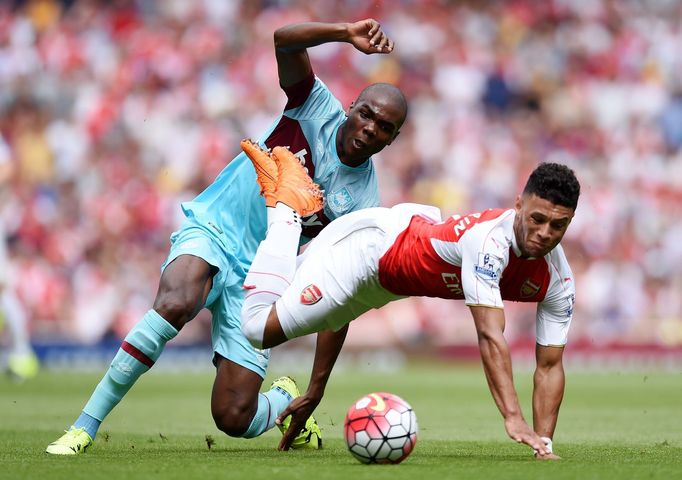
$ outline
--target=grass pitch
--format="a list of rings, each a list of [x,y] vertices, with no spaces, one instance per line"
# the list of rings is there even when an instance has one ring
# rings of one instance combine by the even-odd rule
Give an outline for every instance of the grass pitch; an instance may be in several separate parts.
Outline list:
[[[507,439],[500,416],[493,404],[481,368],[438,364],[422,364],[394,374],[370,374],[355,372],[338,372],[333,375],[325,397],[316,414],[326,440],[323,451],[276,452],[279,433],[276,429],[254,440],[231,439],[215,429],[210,414],[210,394],[213,377],[209,374],[172,374],[153,372],[143,377],[103,425],[94,445],[82,456],[60,458],[47,455],[44,450],[76,417],[101,375],[41,373],[38,379],[19,385],[0,378],[0,478],[15,479],[239,479],[394,479],[459,478],[464,479],[515,478],[589,479],[682,478],[682,373],[568,373],[566,393],[555,438],[555,451],[564,458],[559,462],[535,462],[529,449]],[[419,439],[415,451],[403,464],[395,466],[360,465],[347,451],[342,438],[343,418],[350,403],[371,391],[390,391],[403,397],[414,406],[420,426]],[[528,419],[530,414],[531,372],[517,372],[515,380]]]

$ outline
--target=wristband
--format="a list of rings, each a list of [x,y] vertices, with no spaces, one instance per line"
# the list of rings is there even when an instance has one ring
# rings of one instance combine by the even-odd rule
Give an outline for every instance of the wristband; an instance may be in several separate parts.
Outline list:
[[[553,453],[553,444],[552,440],[548,437],[540,437],[540,438],[548,449],[550,453]],[[538,451],[534,449],[534,453],[537,457]]]

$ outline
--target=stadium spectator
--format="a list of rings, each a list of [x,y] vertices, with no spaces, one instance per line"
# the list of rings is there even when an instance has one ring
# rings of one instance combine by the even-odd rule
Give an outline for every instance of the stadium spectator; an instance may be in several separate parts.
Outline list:
[[[30,344],[29,326],[24,308],[17,297],[13,280],[16,275],[7,250],[8,239],[5,234],[4,224],[6,215],[5,208],[7,204],[4,194],[4,187],[8,182],[13,173],[12,165],[9,160],[8,148],[0,134],[0,332],[6,329],[9,333],[10,346],[7,358],[7,371],[15,379],[21,381],[30,379],[37,375],[39,368],[39,362]]]

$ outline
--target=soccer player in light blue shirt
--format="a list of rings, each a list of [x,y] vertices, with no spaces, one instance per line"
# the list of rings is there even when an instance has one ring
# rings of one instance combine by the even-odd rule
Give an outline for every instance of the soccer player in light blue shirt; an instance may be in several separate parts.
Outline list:
[[[219,175],[213,183],[193,200],[181,205],[187,221],[171,237],[171,250],[162,270],[159,288],[153,307],[127,335],[108,370],[69,431],[47,447],[47,452],[55,454],[79,454],[91,445],[101,423],[143,373],[151,368],[170,339],[205,306],[212,312],[212,338],[216,376],[212,392],[211,407],[216,426],[230,436],[252,438],[273,427],[278,416],[299,393],[295,384],[286,378],[276,380],[269,392],[259,393],[269,360],[269,351],[254,349],[240,330],[240,314],[244,296],[243,281],[260,242],[265,238],[266,224],[264,201],[259,194],[252,165],[242,152]],[[322,81],[313,74],[306,48],[329,42],[348,42],[364,54],[391,53],[394,45],[375,20],[368,19],[352,23],[305,23],[289,25],[277,30],[274,37],[280,85],[288,96],[284,113],[258,141],[265,147],[286,146],[299,157],[311,176],[325,191],[325,208],[303,220],[303,235],[311,239],[331,220],[351,211],[379,205],[377,182],[371,156],[395,140],[407,113],[405,98],[396,87],[386,84],[373,84],[363,90],[346,112]],[[319,333],[314,369],[307,392],[296,399],[297,405],[280,447],[319,448],[321,431],[310,415],[319,402],[346,334],[345,330]]]

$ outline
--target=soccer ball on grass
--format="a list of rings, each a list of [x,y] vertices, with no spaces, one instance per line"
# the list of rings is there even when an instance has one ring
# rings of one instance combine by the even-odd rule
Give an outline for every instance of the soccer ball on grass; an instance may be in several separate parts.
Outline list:
[[[416,416],[411,406],[404,400],[396,395],[383,392],[378,392],[363,396],[351,406],[345,418],[344,427],[345,440],[352,455],[363,463],[401,463],[412,451],[416,443],[418,427]]]

